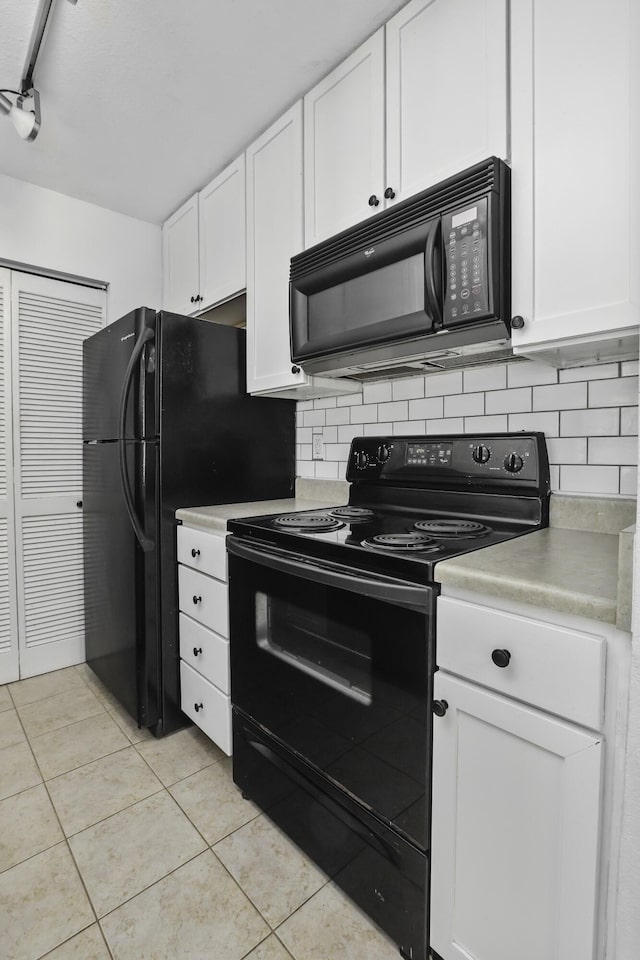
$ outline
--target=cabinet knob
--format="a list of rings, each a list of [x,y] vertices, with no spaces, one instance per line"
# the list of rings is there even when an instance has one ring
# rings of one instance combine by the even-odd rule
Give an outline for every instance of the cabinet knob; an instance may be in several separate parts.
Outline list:
[[[292,364],[291,370],[292,374],[298,374],[300,371],[300,367],[294,364],[293,366]]]
[[[196,712],[199,712],[202,708],[203,710],[203,704],[201,703],[194,703],[194,708]]]
[[[203,597],[194,595],[192,598],[194,605],[198,605],[197,604],[202,601],[202,598]]]
[[[396,195],[395,191],[391,187],[387,187],[384,192],[384,195],[385,199],[394,199]]]
[[[197,303],[202,301],[203,299],[204,298],[200,295],[197,295],[195,298],[195,302]]]
[[[78,500],[76,503],[77,508],[82,508],[83,504],[83,502],[82,500]]]
[[[200,555],[200,550],[192,547],[191,551],[191,555],[194,559],[195,558]]]
[[[190,297],[190,302],[193,303],[195,302],[195,297],[193,296]]]
[[[368,200],[368,202],[369,206],[373,207],[377,207],[379,205],[380,201],[376,195],[371,195]]]
[[[432,709],[434,714],[439,717],[444,717],[448,709],[448,702],[445,700],[434,700],[432,705]]]
[[[193,653],[194,657],[196,657],[200,654],[202,653],[202,648],[198,648],[194,647],[193,649]]]
[[[510,664],[511,654],[507,649],[494,649],[490,657],[495,665],[501,668],[505,668]]]
[[[511,329],[522,329],[525,325],[525,321],[523,317],[518,315],[512,318],[511,323]]]

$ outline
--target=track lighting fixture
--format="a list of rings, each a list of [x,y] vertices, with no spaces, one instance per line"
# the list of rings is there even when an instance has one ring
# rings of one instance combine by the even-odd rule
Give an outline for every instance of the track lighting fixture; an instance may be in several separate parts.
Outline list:
[[[26,94],[18,94],[14,103],[0,91],[0,112],[7,115],[21,138],[27,141],[33,141],[36,137],[40,128],[41,121],[40,110],[40,98],[37,90],[33,89]]]

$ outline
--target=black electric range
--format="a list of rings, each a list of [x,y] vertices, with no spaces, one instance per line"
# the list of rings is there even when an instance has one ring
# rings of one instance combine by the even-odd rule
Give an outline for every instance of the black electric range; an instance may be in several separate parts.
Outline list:
[[[354,438],[347,465],[348,503],[341,507],[230,521],[228,538],[234,781],[395,940],[404,956],[424,960],[428,953],[430,871],[429,867],[433,674],[436,668],[438,562],[531,532],[548,525],[549,473],[544,435],[530,434]]]

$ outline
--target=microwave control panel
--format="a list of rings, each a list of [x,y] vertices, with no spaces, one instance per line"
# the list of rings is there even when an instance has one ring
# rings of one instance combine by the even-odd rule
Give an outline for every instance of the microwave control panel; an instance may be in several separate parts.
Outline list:
[[[444,283],[443,326],[450,326],[486,316],[489,312],[488,221],[487,198],[484,197],[458,209],[448,212],[442,216],[442,235],[444,251]]]

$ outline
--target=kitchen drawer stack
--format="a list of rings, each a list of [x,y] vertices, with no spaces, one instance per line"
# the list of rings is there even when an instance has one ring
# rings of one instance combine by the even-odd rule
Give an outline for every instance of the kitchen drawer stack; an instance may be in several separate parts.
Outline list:
[[[181,526],[177,530],[179,601],[181,708],[227,755],[231,754],[231,718],[228,619],[228,594],[226,544],[224,535]]]

